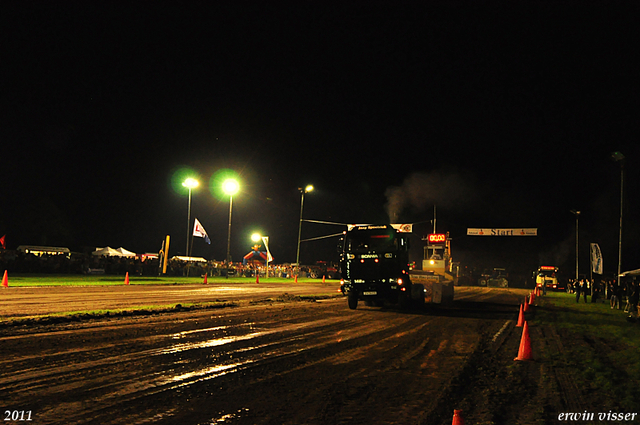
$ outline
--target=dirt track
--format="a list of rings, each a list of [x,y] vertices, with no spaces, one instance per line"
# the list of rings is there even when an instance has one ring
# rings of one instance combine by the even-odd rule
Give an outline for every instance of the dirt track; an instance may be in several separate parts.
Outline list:
[[[467,423],[545,423],[564,406],[551,371],[541,362],[513,362],[520,340],[521,329],[514,326],[524,290],[458,288],[454,305],[418,311],[363,307],[349,311],[343,298],[309,302],[290,296],[285,303],[259,294],[257,303],[239,302],[237,307],[165,313],[147,316],[106,317],[69,323],[5,327],[0,332],[0,388],[3,410],[32,411],[33,423],[78,423],[125,424],[148,423],[194,424],[226,423],[239,424],[338,424],[343,423],[450,424],[453,409],[462,409]],[[542,346],[534,340],[534,353]]]
[[[139,309],[143,307],[156,306],[170,307],[179,304],[183,305],[246,301],[273,298],[285,293],[295,296],[325,294],[336,294],[339,287],[338,283],[286,283],[271,283],[267,281],[260,284],[250,283],[239,283],[231,281],[223,284],[165,285],[74,286],[25,287],[11,287],[0,291],[0,318],[10,319],[86,311]]]

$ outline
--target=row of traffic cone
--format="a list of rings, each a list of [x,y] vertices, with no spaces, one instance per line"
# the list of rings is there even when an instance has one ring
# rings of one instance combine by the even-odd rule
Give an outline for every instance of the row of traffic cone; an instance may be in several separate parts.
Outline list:
[[[8,274],[6,270],[5,269],[2,281],[2,286],[6,288],[8,288]],[[124,283],[126,285],[130,285],[129,274],[130,273],[126,272]],[[204,274],[204,284],[208,284],[208,274]],[[260,276],[256,275],[256,283],[259,284],[259,277]],[[296,274],[295,279],[295,283],[298,283],[298,278]],[[325,276],[324,275],[321,282],[325,283]]]
[[[529,297],[525,297],[525,302],[520,305],[520,309],[518,321],[516,327],[523,327],[523,330],[519,348],[518,354],[514,361],[533,360],[532,351],[528,324],[524,317],[524,313],[528,311],[528,305],[534,306],[535,297],[540,295],[539,288],[536,288],[530,295]],[[462,417],[462,410],[454,410],[452,425],[464,425],[464,421]]]
[[[5,269],[4,274],[2,280],[2,285],[4,288],[8,288],[8,273]],[[124,284],[127,285],[129,285],[130,284],[129,279],[129,274],[130,273],[126,272]]]
[[[513,360],[532,360],[532,352],[528,324],[525,318],[525,314],[528,310],[529,306],[534,306],[535,297],[540,294],[537,287],[528,297],[525,297],[524,303],[520,305],[520,310],[518,320],[516,327],[523,327],[523,330],[518,353],[517,357]]]

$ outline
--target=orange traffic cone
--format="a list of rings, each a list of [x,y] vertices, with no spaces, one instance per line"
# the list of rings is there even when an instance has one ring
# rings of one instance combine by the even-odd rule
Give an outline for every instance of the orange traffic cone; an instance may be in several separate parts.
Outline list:
[[[523,311],[526,312],[528,311],[528,298],[529,297],[525,296]]]
[[[535,295],[535,294],[533,291],[530,296],[529,303],[530,305],[534,305]]]
[[[2,281],[2,286],[6,288],[8,288],[8,275],[7,270],[5,270]]]
[[[124,284],[127,285],[129,285],[129,274],[130,273],[126,272]]]
[[[325,282],[325,275],[323,275],[322,280],[323,285]]]
[[[524,324],[522,336],[519,349],[518,356],[513,360],[532,360],[532,352],[527,320]]]
[[[208,284],[208,275],[209,274],[205,273],[204,278],[204,282],[202,283],[207,284]]]
[[[462,410],[454,410],[452,425],[464,425],[464,421],[461,414],[462,412]]]
[[[256,273],[256,284],[259,284],[259,275],[260,274]]]
[[[524,315],[523,306],[521,303],[520,308],[520,310],[518,320],[516,327],[522,327],[524,324]]]
[[[294,282],[297,283],[298,283],[298,277],[296,274],[295,277]]]

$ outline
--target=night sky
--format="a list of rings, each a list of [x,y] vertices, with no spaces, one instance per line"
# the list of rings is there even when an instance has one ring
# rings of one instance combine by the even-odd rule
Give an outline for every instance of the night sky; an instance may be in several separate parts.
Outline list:
[[[222,260],[226,254],[229,198],[216,196],[211,177],[225,168],[237,172],[243,189],[233,198],[232,257],[238,262],[252,245],[248,235],[257,230],[269,236],[275,262],[295,262],[301,187],[312,183],[317,190],[305,196],[304,218],[339,223],[388,222],[394,213],[400,222],[415,222],[414,259],[421,260],[421,236],[430,232],[436,204],[438,232],[450,231],[454,260],[490,267],[555,263],[569,271],[575,268],[575,218],[569,210],[580,210],[581,273],[587,273],[588,242],[600,243],[606,272],[616,271],[620,199],[620,165],[609,158],[612,152],[621,151],[625,157],[623,270],[640,268],[638,208],[640,150],[638,62],[639,8],[636,2],[403,2],[163,2],[157,1],[41,2],[3,1],[0,17],[2,59],[1,74],[0,236],[5,234],[9,250],[25,244],[66,246],[77,252],[102,246],[123,247],[136,252],[157,252],[166,234],[172,236],[171,255],[185,254],[188,196],[183,188],[174,189],[177,172],[189,167],[202,183],[193,193],[192,218],[197,217],[213,240],[210,246],[196,237],[192,254]],[[467,227],[538,227],[537,238],[476,238],[465,235]],[[336,237],[302,243],[301,261],[336,260]],[[342,232],[344,227],[303,223],[302,239]]]

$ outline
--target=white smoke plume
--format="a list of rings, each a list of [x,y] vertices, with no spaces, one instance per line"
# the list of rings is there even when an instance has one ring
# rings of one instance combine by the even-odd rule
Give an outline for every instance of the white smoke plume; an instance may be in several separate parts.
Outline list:
[[[391,223],[399,222],[401,215],[405,209],[410,208],[419,212],[425,211],[435,205],[446,208],[454,206],[463,207],[476,199],[477,187],[474,180],[471,176],[452,170],[438,170],[428,173],[414,173],[405,179],[401,186],[391,186],[385,192],[387,199],[386,209]]]

